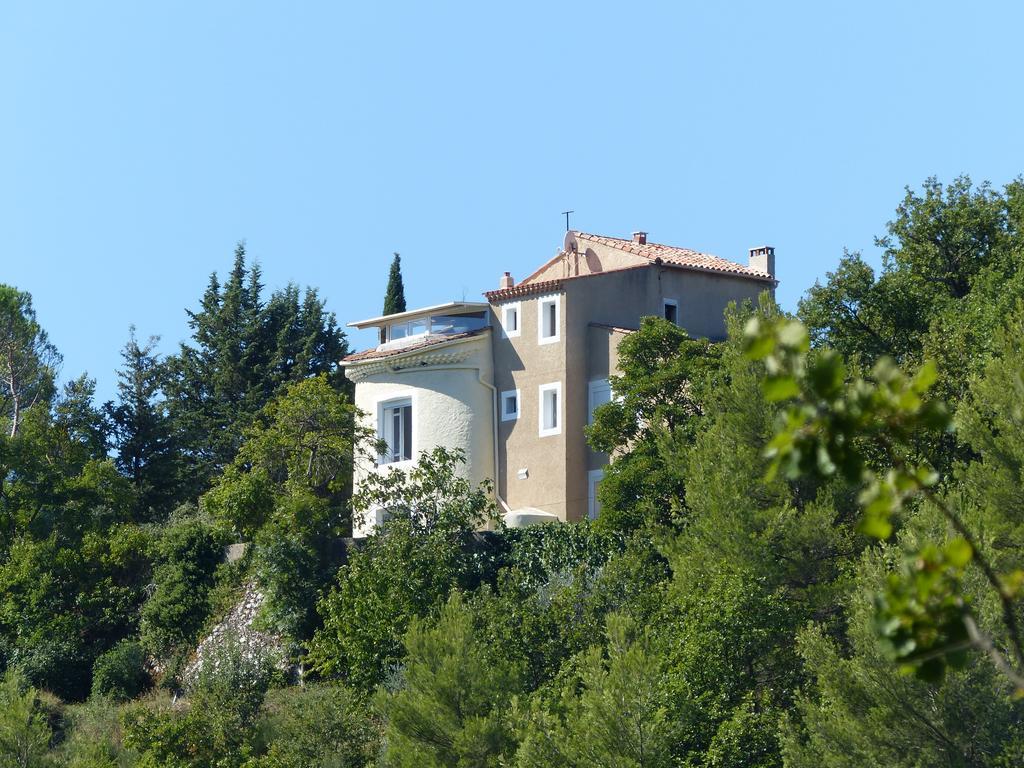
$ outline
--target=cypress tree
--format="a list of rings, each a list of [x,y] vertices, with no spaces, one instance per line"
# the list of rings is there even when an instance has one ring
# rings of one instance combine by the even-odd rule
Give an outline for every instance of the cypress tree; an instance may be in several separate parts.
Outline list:
[[[390,269],[383,310],[383,315],[389,315],[407,311],[404,293],[404,286],[401,271],[401,261],[399,252],[395,252]],[[384,329],[381,329],[381,343],[386,340]]]

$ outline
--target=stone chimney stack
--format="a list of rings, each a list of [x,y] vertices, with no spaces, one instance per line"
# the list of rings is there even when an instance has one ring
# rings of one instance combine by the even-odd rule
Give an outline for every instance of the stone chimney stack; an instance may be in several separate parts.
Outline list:
[[[515,282],[510,273],[506,271],[501,278],[499,285],[499,289],[502,290],[514,287]]]
[[[766,273],[773,278],[775,277],[775,248],[768,245],[749,249],[749,257],[748,264],[751,269],[761,272]]]
[[[632,232],[632,241],[637,244],[644,245],[647,243],[647,232],[640,231]]]

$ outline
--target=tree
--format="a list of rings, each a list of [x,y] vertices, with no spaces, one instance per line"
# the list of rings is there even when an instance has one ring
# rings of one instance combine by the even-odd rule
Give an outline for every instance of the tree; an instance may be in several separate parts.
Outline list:
[[[462,454],[438,448],[422,455],[416,467],[409,472],[397,471],[369,475],[353,502],[358,514],[378,509],[388,510],[389,516],[338,571],[335,585],[317,606],[324,624],[313,638],[310,654],[314,667],[324,675],[341,677],[361,688],[371,689],[385,678],[389,670],[403,655],[403,637],[413,617],[423,616],[440,607],[453,589],[474,590],[488,574],[488,563],[475,552],[473,533],[485,522],[494,520],[496,514],[489,484],[476,487],[456,472],[459,464],[465,461]]]
[[[404,292],[404,285],[401,270],[401,259],[399,253],[395,252],[393,256],[393,260],[390,268],[382,315],[396,314],[406,311],[406,302]],[[384,330],[381,329],[381,342],[385,342]]]
[[[797,321],[751,319],[746,331],[749,356],[766,363],[765,396],[786,406],[780,429],[768,448],[770,475],[840,477],[864,487],[859,497],[863,510],[858,526],[862,533],[882,541],[890,538],[908,512],[919,505],[944,519],[949,529],[916,542],[900,568],[891,573],[876,600],[878,634],[893,659],[925,680],[940,681],[948,668],[961,669],[969,662],[968,649],[982,650],[1019,690],[1024,690],[1024,641],[1019,624],[1019,595],[1024,575],[1016,544],[1006,553],[989,536],[989,530],[1016,531],[1018,510],[999,507],[1006,495],[982,493],[980,509],[974,511],[962,493],[945,491],[940,474],[915,445],[917,434],[951,429],[947,405],[929,395],[937,376],[934,364],[927,362],[911,377],[901,372],[889,358],[879,360],[868,379],[857,378],[849,382],[842,357],[829,349],[810,356],[807,330]],[[1019,393],[1024,369],[1016,335],[1024,324],[1019,315],[1003,338],[1007,349],[988,368],[998,386]],[[980,468],[978,474],[994,480],[1016,469],[1021,457],[996,450],[979,458],[1003,469]],[[996,447],[999,431],[974,418],[975,435],[984,437],[983,447]],[[973,598],[968,587],[972,574],[981,586],[981,599]],[[1013,397],[1008,427],[1020,419],[1019,404]]]
[[[141,639],[146,650],[160,658],[167,658],[173,651],[193,641],[206,620],[209,610],[209,591],[213,584],[216,567],[222,561],[224,541],[218,532],[194,517],[194,513],[184,509],[182,514],[164,529],[156,546],[156,564],[154,568],[152,593],[141,609]]]
[[[202,500],[203,509],[242,538],[255,539],[256,572],[265,598],[264,613],[278,631],[300,640],[308,640],[318,624],[315,608],[317,593],[327,585],[338,564],[338,539],[351,533],[348,503],[354,462],[360,457],[368,460],[372,431],[357,424],[357,411],[345,395],[331,387],[325,374],[292,384],[263,408],[234,461]]]
[[[963,396],[969,375],[981,372],[1003,318],[1024,296],[1024,272],[1019,268],[1024,251],[1024,230],[1021,226],[1024,207],[1024,181],[1018,179],[997,192],[987,182],[975,187],[965,175],[945,186],[932,177],[926,180],[920,193],[908,188],[884,237],[875,240],[883,250],[883,269],[878,276],[858,255],[845,254],[836,272],[829,273],[825,284],[816,284],[800,302],[799,316],[807,326],[815,348],[827,346],[842,355],[848,364],[866,372],[883,356],[889,356],[899,364],[913,366],[928,357],[937,361],[940,375],[933,391],[953,404]]]
[[[144,668],[145,662],[145,652],[139,643],[129,640],[120,643],[97,658],[93,667],[92,696],[108,697],[116,701],[121,701],[133,698],[143,691],[150,680]]]
[[[602,509],[600,525],[610,530],[628,532],[649,523],[667,524],[679,517],[685,493],[685,481],[678,471],[678,464],[659,449],[667,440],[678,446],[692,441],[696,426],[703,412],[708,380],[719,366],[720,350],[706,340],[691,340],[683,329],[661,318],[647,317],[642,320],[640,329],[626,337],[619,346],[619,375],[609,377],[614,398],[596,409],[592,425],[586,428],[588,442],[595,450],[611,454],[612,458],[598,491]]]
[[[883,589],[888,573],[900,556],[897,545],[867,552],[857,566],[857,583],[847,599],[848,633],[842,645],[816,624],[800,632],[797,648],[809,676],[782,731],[784,764],[793,768],[851,768],[868,765],[914,768],[924,765],[973,766],[1008,766],[1017,764],[1024,748],[1024,716],[1021,705],[1013,701],[1013,688],[984,657],[976,657],[961,670],[950,672],[943,685],[934,685],[901,673],[893,666],[877,639],[872,595]]]
[[[514,764],[520,768],[571,768],[584,765],[599,768],[667,768],[672,765],[672,750],[677,726],[670,717],[665,689],[664,659],[652,651],[646,638],[626,618],[612,614],[607,618],[607,652],[596,644],[578,658],[577,669],[568,679],[552,711],[542,707],[534,707],[522,732],[523,741]]]
[[[0,385],[0,415],[9,422],[8,434],[13,438],[18,433],[25,411],[37,402],[48,401],[52,395],[54,382],[61,357],[36,319],[30,294],[0,283]]]
[[[365,696],[345,686],[321,684],[289,687],[269,691],[258,727],[269,745],[266,754],[252,762],[252,768],[305,768],[316,765],[329,765],[338,768],[369,768],[380,749],[381,721]]]
[[[143,521],[158,519],[167,514],[177,491],[177,464],[170,423],[165,404],[159,399],[165,371],[155,352],[158,337],[152,337],[141,347],[131,326],[129,339],[121,353],[124,364],[118,372],[118,404],[107,403],[106,408],[113,427],[114,445],[117,450],[117,466],[122,473],[130,479],[137,495],[136,520]]]
[[[405,312],[407,308],[404,292],[404,287],[401,269],[401,256],[395,251],[390,268],[382,315],[390,315]]]
[[[516,670],[501,663],[489,654],[487,645],[474,631],[472,615],[457,592],[450,597],[434,622],[413,618],[404,640],[405,659],[398,688],[389,694],[382,694],[382,707],[386,720],[384,765],[396,768],[442,768],[453,765],[500,766],[514,747],[510,725],[505,716],[511,696],[517,687]]]
[[[237,246],[233,267],[223,287],[214,272],[196,312],[188,312],[193,344],[182,344],[179,353],[167,359],[168,376],[165,387],[174,436],[186,462],[189,486],[181,491],[192,500],[206,490],[212,478],[232,462],[258,412],[290,383],[325,373],[338,388],[344,384],[337,364],[347,350],[344,333],[338,328],[334,315],[327,312],[316,291],[308,288],[302,298],[294,284],[273,293],[265,304],[259,266],[247,267],[244,243]]]
[[[349,493],[354,462],[357,457],[367,457],[373,432],[356,424],[357,411],[345,394],[332,388],[325,374],[292,383],[262,409],[234,460],[211,491],[203,499],[203,506],[243,536],[251,536],[265,521],[274,503],[286,496],[304,492],[327,502],[338,512]]]
[[[52,731],[39,705],[36,690],[28,686],[16,671],[8,670],[0,680],[0,768],[42,768],[48,764],[47,753]]]

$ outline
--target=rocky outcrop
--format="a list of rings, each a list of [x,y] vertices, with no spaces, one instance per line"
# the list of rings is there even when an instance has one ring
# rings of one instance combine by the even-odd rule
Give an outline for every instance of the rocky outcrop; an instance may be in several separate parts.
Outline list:
[[[240,600],[198,645],[192,658],[183,672],[182,681],[187,687],[195,680],[206,661],[216,656],[216,651],[228,644],[236,644],[246,660],[255,664],[269,658],[277,660],[279,665],[284,666],[285,651],[281,638],[255,628],[254,623],[264,601],[264,597],[254,582],[249,582]]]

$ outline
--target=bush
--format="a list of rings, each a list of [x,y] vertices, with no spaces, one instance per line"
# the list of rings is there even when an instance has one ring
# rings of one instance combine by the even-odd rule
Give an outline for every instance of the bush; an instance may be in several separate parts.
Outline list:
[[[335,768],[363,768],[370,765],[380,748],[380,725],[365,697],[349,687],[337,685],[312,685],[303,688],[293,687],[271,691],[266,700],[259,724],[261,739],[269,747],[266,755],[252,763],[252,768],[305,768],[309,766],[331,766]]]
[[[140,644],[134,641],[127,640],[120,643],[110,650],[98,657],[93,667],[92,695],[108,697],[117,701],[123,701],[137,697],[147,686],[150,679],[144,668],[145,653]]]

